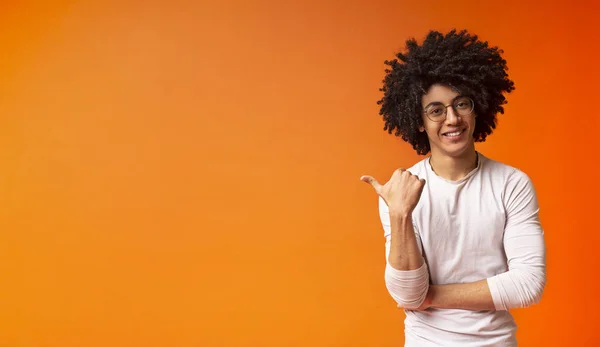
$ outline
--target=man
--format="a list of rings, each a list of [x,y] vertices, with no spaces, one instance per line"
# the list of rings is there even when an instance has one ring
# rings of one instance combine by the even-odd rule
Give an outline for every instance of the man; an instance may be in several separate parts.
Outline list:
[[[385,122],[384,129],[410,143],[419,155],[432,154],[407,170],[399,169],[394,172],[388,182],[382,185],[372,176],[364,176],[360,179],[370,184],[379,196],[379,209],[386,240],[385,284],[392,298],[406,311],[405,328],[405,346],[516,346],[516,326],[509,309],[529,306],[540,301],[546,282],[544,233],[539,220],[537,198],[531,179],[522,171],[486,157],[475,150],[475,142],[484,140],[496,126],[496,113],[504,113],[505,94],[514,90],[514,84],[508,77],[506,63],[497,47],[492,47],[465,31],[457,32],[453,30],[445,35],[432,30],[420,46],[414,39],[407,41],[406,52],[397,54],[397,59],[385,62],[390,68],[386,70],[380,112]]]

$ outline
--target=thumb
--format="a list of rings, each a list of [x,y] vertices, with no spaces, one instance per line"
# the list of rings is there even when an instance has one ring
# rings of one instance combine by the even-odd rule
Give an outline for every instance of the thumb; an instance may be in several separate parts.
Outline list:
[[[381,188],[381,184],[373,177],[368,175],[363,175],[365,176],[361,176],[360,180],[369,184],[374,188],[378,194]]]

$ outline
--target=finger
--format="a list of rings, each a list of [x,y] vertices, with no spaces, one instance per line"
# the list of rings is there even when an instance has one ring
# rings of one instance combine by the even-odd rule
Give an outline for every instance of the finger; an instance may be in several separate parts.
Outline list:
[[[374,177],[367,175],[363,175],[365,176],[361,176],[360,180],[365,182],[369,184],[378,192],[380,191],[381,185]]]
[[[425,186],[426,181],[424,180],[426,179],[416,179],[413,184],[413,185],[418,191],[422,192]]]
[[[399,175],[405,172],[408,172],[410,175],[410,172],[403,168],[399,168],[395,170],[394,174]]]
[[[411,175],[411,182],[418,182],[420,185],[424,185],[426,181],[425,179],[419,177],[419,176],[408,173]]]

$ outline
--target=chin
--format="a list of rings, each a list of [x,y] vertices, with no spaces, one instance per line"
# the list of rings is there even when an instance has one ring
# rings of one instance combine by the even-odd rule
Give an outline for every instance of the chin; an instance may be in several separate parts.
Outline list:
[[[465,154],[470,152],[472,149],[474,152],[474,144],[473,139],[469,141],[463,141],[455,143],[450,144],[446,143],[439,144],[436,146],[438,151],[446,156],[453,157],[459,157]]]

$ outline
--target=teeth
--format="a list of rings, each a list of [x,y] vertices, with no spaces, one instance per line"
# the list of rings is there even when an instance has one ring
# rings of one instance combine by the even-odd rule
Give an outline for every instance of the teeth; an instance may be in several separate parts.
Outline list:
[[[459,131],[451,133],[447,133],[444,135],[449,136],[458,136],[461,132],[462,131]]]

